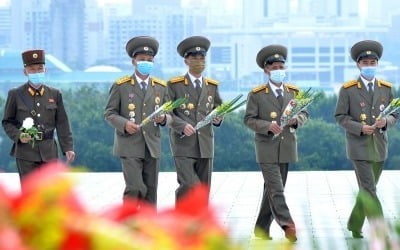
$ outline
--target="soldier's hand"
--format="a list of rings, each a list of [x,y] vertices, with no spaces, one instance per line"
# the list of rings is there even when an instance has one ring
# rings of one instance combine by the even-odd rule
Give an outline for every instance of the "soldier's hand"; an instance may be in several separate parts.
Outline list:
[[[190,136],[194,134],[195,132],[196,134],[196,131],[192,125],[190,124],[186,124],[185,128],[184,128],[183,132],[185,135],[186,136]]]
[[[155,118],[155,122],[159,124],[163,124],[164,123],[166,118],[165,114],[161,114],[163,115],[158,116]]]
[[[377,128],[381,128],[385,127],[387,122],[386,119],[387,118],[381,118],[383,119],[376,120],[375,125]]]
[[[74,151],[68,151],[64,154],[66,154],[67,165],[68,164],[73,162],[75,158],[75,155]]]
[[[368,135],[370,135],[374,133],[376,127],[374,126],[367,125],[363,125],[362,128],[362,133]]]
[[[224,117],[216,116],[213,120],[213,124],[216,125],[218,125],[222,122],[223,118]]]
[[[22,143],[27,143],[32,139],[30,135],[27,133],[21,133],[19,139]]]
[[[298,119],[294,118],[290,120],[289,120],[288,124],[289,126],[293,126],[297,124],[297,120]]]
[[[128,121],[127,123],[126,121],[125,128],[126,132],[130,134],[132,134],[136,133],[140,129],[139,125],[136,124],[132,121]]]
[[[268,130],[269,131],[270,131],[274,134],[279,134],[281,133],[283,129],[275,122],[272,122],[269,127]]]

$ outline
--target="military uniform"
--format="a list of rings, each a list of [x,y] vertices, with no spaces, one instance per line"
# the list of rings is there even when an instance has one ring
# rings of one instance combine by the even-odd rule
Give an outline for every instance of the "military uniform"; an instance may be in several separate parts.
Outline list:
[[[171,148],[173,153],[179,186],[176,192],[176,200],[184,194],[192,187],[199,182],[210,185],[214,153],[214,135],[211,123],[203,127],[190,136],[183,136],[184,127],[190,123],[193,127],[214,109],[222,103],[219,93],[217,81],[206,77],[202,77],[202,84],[201,91],[197,92],[191,79],[189,73],[185,75],[172,78],[168,83],[168,93],[172,101],[184,97],[188,98],[188,101],[173,111],[170,135]],[[196,52],[204,53],[208,50],[209,44],[208,39],[201,37],[190,37],[181,42],[178,46],[178,52],[182,57],[186,57],[189,53]]]
[[[143,126],[140,130],[133,134],[129,134],[125,129],[125,125],[129,120],[139,124],[148,116],[152,113],[168,100],[167,90],[165,82],[154,77],[149,77],[146,91],[144,92],[139,83],[135,74],[134,75],[121,77],[112,85],[104,114],[105,118],[111,126],[115,128],[113,154],[120,157],[122,164],[124,177],[126,185],[124,193],[124,198],[130,197],[143,200],[156,205],[157,197],[157,192],[158,176],[160,164],[161,148],[161,142],[160,125],[164,127],[165,123],[159,124],[154,122],[150,122]],[[158,47],[158,43],[155,39],[148,37],[135,37],[127,43],[127,52],[132,58],[138,53],[149,53],[154,56],[157,52]],[[168,114],[165,122],[169,122],[171,118]]]
[[[61,91],[43,84],[37,89],[32,86],[28,80],[28,82],[16,88],[10,90],[6,101],[2,123],[4,130],[14,143],[11,150],[11,155],[15,157],[19,173],[21,179],[44,163],[57,159],[58,156],[57,143],[54,137],[56,132],[62,153],[73,151],[73,142],[72,135],[67,115],[64,106]],[[24,120],[29,117],[33,118],[35,127],[39,130],[39,138],[35,140],[33,147],[30,143],[21,143],[20,138],[22,132],[20,129]],[[45,55],[43,50],[30,50],[22,54],[24,66],[36,64],[45,64]]]
[[[346,146],[347,156],[352,162],[354,166],[360,191],[363,190],[369,194],[375,203],[375,213],[367,213],[369,209],[364,209],[360,197],[358,197],[348,222],[348,229],[353,232],[353,236],[362,237],[361,232],[362,226],[366,216],[370,218],[378,216],[383,216],[382,208],[376,193],[376,186],[388,153],[388,147],[387,128],[393,126],[396,121],[396,116],[388,116],[386,126],[381,129],[376,128],[374,133],[370,135],[363,134],[362,129],[363,125],[373,125],[379,115],[389,104],[393,98],[392,91],[392,84],[379,79],[373,79],[373,95],[369,92],[365,84],[368,81],[360,76],[357,80],[352,80],[344,83],[339,92],[335,115],[336,121],[345,129],[346,137]],[[355,44],[351,50],[351,54],[354,61],[359,62],[363,57],[379,60],[382,54],[383,49],[379,42],[366,40]]]
[[[299,91],[298,87],[291,84],[282,84],[283,92],[283,100],[281,105],[272,89],[272,82],[254,88],[248,95],[246,110],[244,119],[244,123],[255,132],[255,144],[256,160],[262,171],[264,179],[264,191],[260,210],[255,227],[255,232],[256,236],[264,236],[270,239],[269,234],[269,229],[273,219],[284,229],[295,226],[286,203],[284,195],[284,188],[286,181],[288,170],[288,163],[297,161],[297,144],[296,129],[304,124],[308,118],[308,114],[304,111],[300,113],[297,119],[297,124],[293,126],[285,126],[280,134],[275,139],[273,133],[268,130],[272,123],[276,123],[280,124],[280,118],[289,102]],[[267,62],[271,64],[274,62],[285,62],[287,51],[285,47],[278,45],[271,45],[261,49],[257,56],[257,63],[263,70]]]

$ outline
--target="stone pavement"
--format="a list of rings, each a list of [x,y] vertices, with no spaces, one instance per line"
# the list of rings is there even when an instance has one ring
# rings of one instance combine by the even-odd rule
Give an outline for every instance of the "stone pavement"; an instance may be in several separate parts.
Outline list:
[[[358,190],[354,171],[309,171],[307,172],[289,172],[286,189],[286,198],[298,230],[298,242],[294,245],[296,249],[330,249],[334,250],[347,249],[365,249],[368,237],[368,222],[364,226],[364,234],[367,239],[361,240],[354,240],[346,229],[346,221],[353,205],[355,194]],[[271,236],[275,239],[271,242],[261,240],[253,237],[253,228],[257,215],[262,195],[263,180],[260,172],[214,172],[211,193],[211,203],[218,209],[218,216],[223,224],[229,228],[232,238],[242,243],[252,249],[267,249],[282,248],[278,243],[286,241],[282,230],[274,222],[271,228]],[[121,201],[121,196],[124,186],[122,173],[73,173],[77,178],[76,190],[84,203],[94,212],[101,211]],[[392,222],[398,219],[400,204],[400,171],[384,171],[378,185],[378,195],[381,201],[386,219]],[[159,209],[174,206],[174,192],[177,186],[175,172],[162,172],[159,177],[158,202]],[[0,173],[0,183],[11,191],[19,191],[19,180],[16,173]]]

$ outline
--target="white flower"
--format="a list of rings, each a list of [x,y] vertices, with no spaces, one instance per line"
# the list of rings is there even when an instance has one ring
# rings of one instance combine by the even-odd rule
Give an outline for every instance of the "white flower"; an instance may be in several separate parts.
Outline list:
[[[30,117],[28,117],[24,119],[22,126],[24,129],[28,129],[32,128],[34,124],[34,120]]]

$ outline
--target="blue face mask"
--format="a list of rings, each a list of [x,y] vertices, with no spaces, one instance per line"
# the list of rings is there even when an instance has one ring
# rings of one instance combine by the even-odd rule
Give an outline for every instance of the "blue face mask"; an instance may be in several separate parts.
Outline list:
[[[152,63],[154,62],[144,61],[138,61],[137,64],[136,68],[139,73],[143,75],[148,75],[152,72],[154,64]]]
[[[38,85],[44,83],[46,79],[46,77],[44,72],[39,72],[41,73],[28,73],[28,78],[31,83],[35,85]]]
[[[283,83],[281,82],[285,79],[286,75],[286,71],[284,70],[272,70],[274,71],[270,71],[270,77],[269,77],[272,82],[277,83]]]
[[[375,66],[368,66],[366,67],[362,67],[361,70],[361,75],[365,78],[369,80],[370,79],[374,78],[376,73],[377,67]]]

